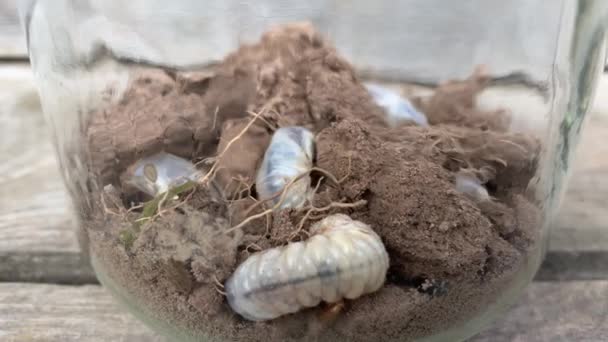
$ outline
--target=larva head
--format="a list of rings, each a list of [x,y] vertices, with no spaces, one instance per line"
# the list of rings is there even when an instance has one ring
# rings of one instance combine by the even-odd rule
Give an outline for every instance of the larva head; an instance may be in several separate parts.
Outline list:
[[[475,176],[469,175],[462,172],[456,175],[455,187],[457,191],[462,193],[473,200],[479,202],[489,200],[490,196],[487,190]]]
[[[201,174],[190,161],[184,159],[168,153],[162,152],[139,160],[134,165],[130,167],[128,172],[133,173],[128,178],[128,183],[132,185],[141,191],[153,197],[161,193],[168,191],[169,189],[183,184],[189,180],[195,181]]]
[[[421,126],[428,126],[428,120],[425,115],[416,109],[409,100],[403,97],[398,93],[386,87],[371,83],[365,83],[364,85],[378,106],[382,107],[386,113],[386,120],[391,126],[395,126],[405,121],[411,121]]]

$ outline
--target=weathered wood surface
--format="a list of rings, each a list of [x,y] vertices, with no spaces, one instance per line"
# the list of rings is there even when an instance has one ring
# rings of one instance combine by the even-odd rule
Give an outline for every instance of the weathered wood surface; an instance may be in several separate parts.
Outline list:
[[[0,154],[3,158],[0,164],[0,281],[18,281],[78,284],[94,282],[94,274],[81,256],[69,217],[68,200],[63,188],[50,141],[50,134],[44,124],[28,65],[2,65],[0,70]],[[605,210],[608,193],[608,181],[603,172],[607,166],[603,157],[608,139],[608,100],[601,97],[608,92],[608,79],[604,78],[590,123],[579,149],[579,155],[564,204],[551,238],[551,250],[538,278],[544,280],[567,279],[604,279],[599,281],[538,282],[531,285],[521,303],[503,321],[474,341],[526,341],[569,340],[572,336],[584,341],[599,341],[606,337],[606,330],[601,330],[604,319],[601,299],[608,295],[605,264],[608,259],[608,234],[604,234]],[[136,320],[116,307],[103,290],[95,285],[82,287],[33,284],[0,284],[0,340],[17,341],[85,341],[89,340],[148,341],[154,336]]]
[[[11,283],[0,283],[0,340],[8,342],[21,342],[42,341],[46,342],[95,341],[117,341],[126,342],[137,341],[146,342],[163,341],[142,324],[116,304],[116,303],[102,287],[96,285],[80,286],[68,286],[37,284]]]
[[[573,282],[537,282],[532,284],[516,305],[505,318],[496,323],[493,327],[474,338],[469,342],[499,342],[503,341],[518,342],[575,341],[592,342],[608,341],[608,301],[604,300],[608,297],[608,281],[575,281]]]
[[[0,340],[10,342],[42,341],[46,342],[131,341],[164,341],[114,302],[107,292],[98,286],[92,285],[78,287],[42,284],[2,283],[0,287]],[[531,285],[519,302],[503,320],[477,337],[472,338],[469,342],[497,342],[518,341],[522,342],[571,341],[608,341],[608,303],[604,300],[608,294],[608,281],[576,281],[564,283],[542,282]]]
[[[22,59],[27,57],[26,40],[19,19],[17,11],[17,4],[19,0],[0,0],[0,59]]]
[[[91,282],[95,279],[89,266],[82,259],[70,219],[67,196],[62,183],[51,142],[49,131],[44,123],[36,90],[33,85],[32,74],[27,64],[4,65],[0,65],[0,154],[2,158],[0,164],[0,281],[12,280],[65,282],[74,283]]]
[[[0,166],[0,262],[0,280],[68,282],[85,283],[95,280],[91,270],[82,260],[69,216],[68,203],[50,140],[50,133],[44,122],[29,68],[26,64],[0,65],[0,155],[2,159]],[[608,150],[608,103],[608,78],[603,78],[595,108],[579,149],[579,154],[570,182],[570,186],[559,216],[553,228],[550,243],[551,248],[545,266],[539,274],[540,279],[587,279],[606,278],[606,271],[601,260],[608,259],[608,235],[606,231],[608,215],[608,177],[604,176],[608,168],[608,162],[605,156]],[[577,266],[568,269],[565,265]]]

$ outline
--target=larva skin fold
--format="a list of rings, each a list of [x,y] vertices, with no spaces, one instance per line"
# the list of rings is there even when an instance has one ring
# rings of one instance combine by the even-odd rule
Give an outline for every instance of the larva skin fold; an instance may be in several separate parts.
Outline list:
[[[281,128],[274,133],[256,178],[256,188],[259,199],[264,200],[272,199],[273,204],[279,203],[282,190],[294,179],[309,171],[313,166],[314,146],[314,136],[312,132],[302,127],[293,126]],[[280,208],[297,208],[303,206],[309,194],[310,186],[310,176],[303,176],[288,187],[284,193]]]
[[[252,255],[241,264],[225,284],[228,302],[232,309],[246,319],[254,321],[270,320],[290,313],[294,313],[304,308],[317,306],[322,301],[333,303],[345,298],[352,299],[377,291],[384,283],[389,265],[389,257],[379,236],[367,225],[342,214],[334,214],[314,224],[310,231],[315,235],[306,240],[266,250]]]

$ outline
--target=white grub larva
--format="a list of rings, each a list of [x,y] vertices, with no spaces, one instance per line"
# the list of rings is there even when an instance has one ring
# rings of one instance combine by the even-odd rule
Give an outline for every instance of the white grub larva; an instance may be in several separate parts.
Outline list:
[[[391,126],[395,126],[404,121],[412,121],[421,126],[428,126],[428,121],[425,115],[416,109],[408,100],[392,90],[382,86],[372,83],[365,83],[364,85],[376,103],[386,111],[386,120]]]
[[[317,306],[322,301],[333,303],[345,298],[352,299],[377,291],[384,284],[389,263],[389,257],[379,236],[367,225],[342,214],[334,214],[314,224],[310,231],[315,234],[305,241],[297,242],[256,253],[243,262],[228,280],[225,286],[228,302],[233,310],[248,320],[260,321],[273,319],[283,315],[296,312],[304,308]]]
[[[153,197],[165,192],[172,188],[185,184],[188,181],[195,181],[201,177],[201,172],[197,170],[193,163],[187,160],[166,152],[161,152],[156,154],[142,159],[136,162],[132,167],[132,175],[127,182],[141,191]]]
[[[457,191],[464,194],[464,195],[477,202],[481,202],[491,199],[487,190],[475,176],[470,175],[466,173],[461,172],[456,175],[455,180],[455,186]]]
[[[310,171],[313,165],[314,145],[314,134],[303,127],[292,126],[278,129],[273,135],[256,178],[256,190],[260,200],[271,200],[274,205],[283,197],[280,208],[297,208],[303,206],[310,193],[310,177],[304,174]],[[295,181],[296,177],[302,177]],[[283,191],[288,184],[290,185]]]

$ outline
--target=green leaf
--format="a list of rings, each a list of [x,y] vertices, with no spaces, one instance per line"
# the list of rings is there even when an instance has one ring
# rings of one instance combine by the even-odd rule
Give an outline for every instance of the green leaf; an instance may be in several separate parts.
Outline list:
[[[171,201],[176,196],[193,189],[197,186],[197,182],[189,181],[181,185],[170,189],[168,192],[159,194],[153,199],[145,203],[143,208],[142,215],[135,223],[135,226],[139,229],[141,225],[149,220],[155,216],[158,210],[159,205],[165,197],[167,202]]]

